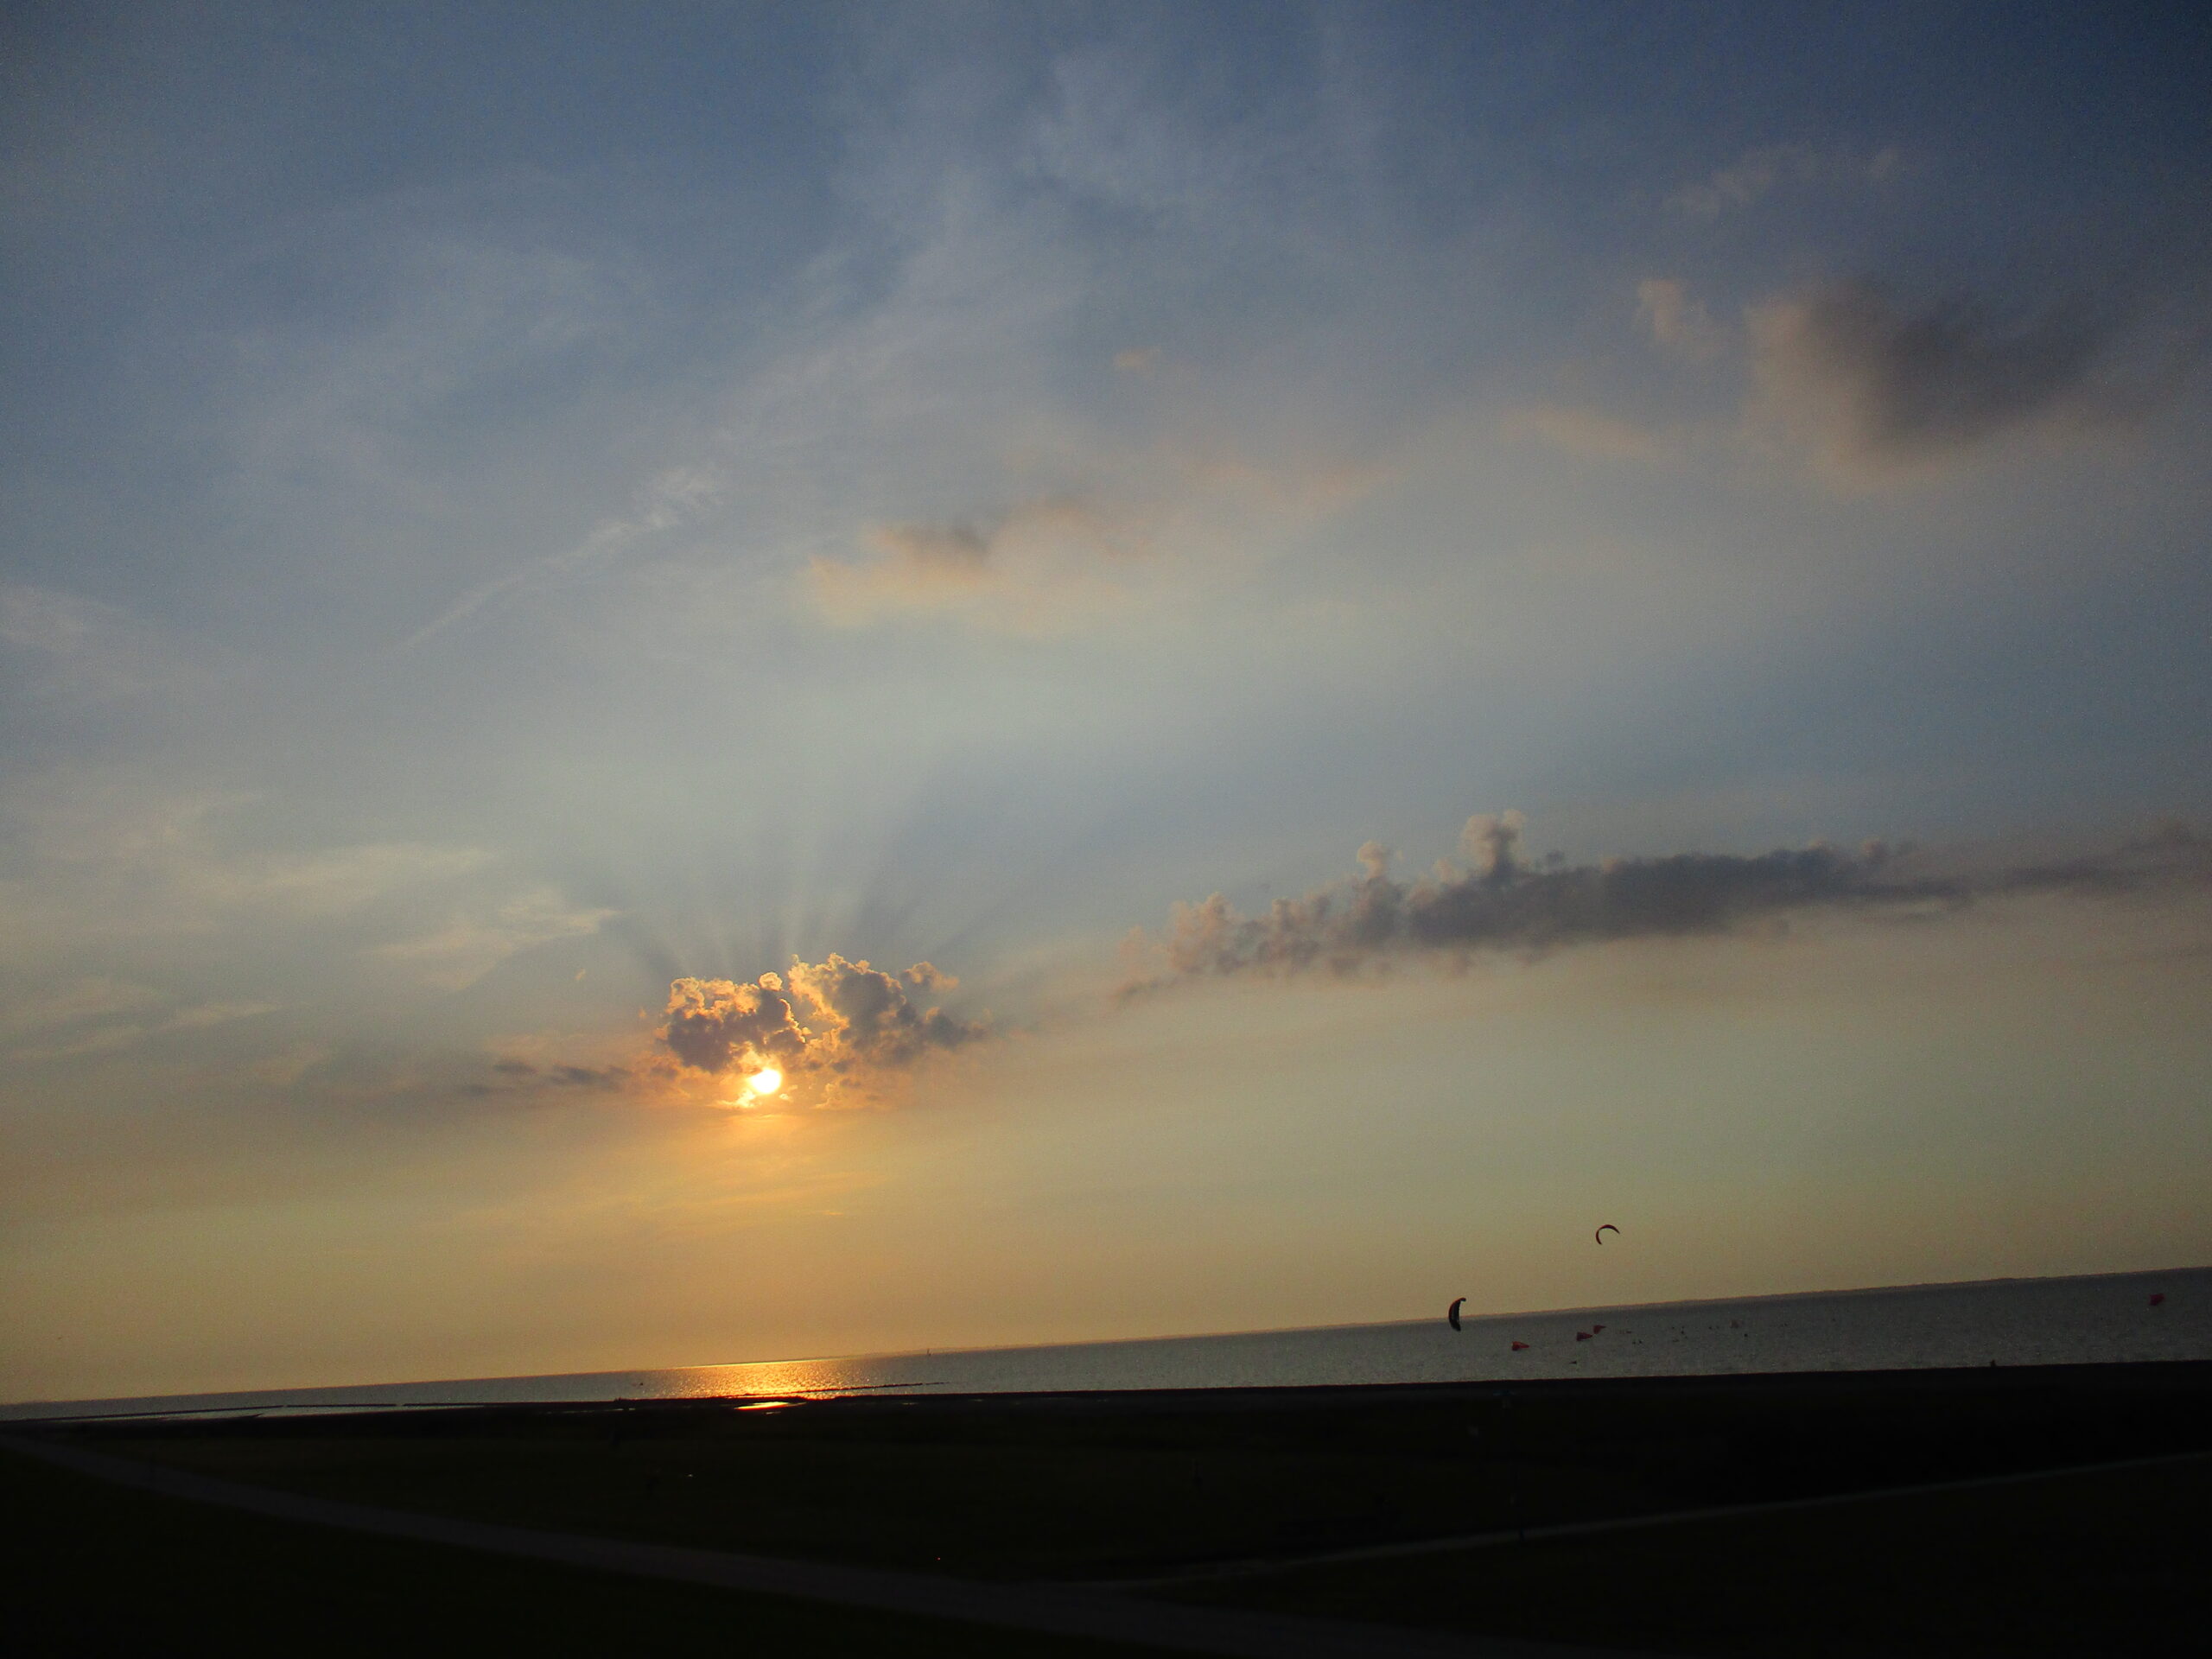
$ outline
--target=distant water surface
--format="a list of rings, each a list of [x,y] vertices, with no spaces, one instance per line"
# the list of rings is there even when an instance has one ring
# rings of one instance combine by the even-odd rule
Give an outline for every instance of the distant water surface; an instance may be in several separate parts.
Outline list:
[[[2212,1358],[2212,1267],[2171,1271],[1891,1288],[1471,1317],[1455,1333],[1441,1315],[1418,1321],[1061,1345],[800,1359],[658,1370],[0,1406],[0,1421],[80,1414],[308,1411],[399,1406],[887,1393],[976,1393],[1149,1389],[1856,1370]]]

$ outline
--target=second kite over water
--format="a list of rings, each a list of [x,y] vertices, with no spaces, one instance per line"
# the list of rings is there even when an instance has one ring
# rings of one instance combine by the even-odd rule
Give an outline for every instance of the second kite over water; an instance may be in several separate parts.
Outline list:
[[[1613,1224],[1603,1224],[1595,1231],[1593,1237],[1598,1244],[1602,1245],[1604,1233],[1609,1230],[1618,1233],[1621,1230]]]

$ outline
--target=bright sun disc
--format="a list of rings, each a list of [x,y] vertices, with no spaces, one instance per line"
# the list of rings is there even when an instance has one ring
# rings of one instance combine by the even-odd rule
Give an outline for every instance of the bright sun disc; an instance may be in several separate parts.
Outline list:
[[[764,1096],[773,1094],[781,1085],[783,1080],[781,1072],[772,1068],[761,1070],[748,1079],[748,1085],[754,1095]]]

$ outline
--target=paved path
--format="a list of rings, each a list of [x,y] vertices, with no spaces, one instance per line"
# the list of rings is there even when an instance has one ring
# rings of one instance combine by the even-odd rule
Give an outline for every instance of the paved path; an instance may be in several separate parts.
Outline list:
[[[41,1440],[0,1437],[0,1446],[86,1476],[164,1496],[210,1503],[280,1519],[629,1574],[836,1603],[899,1613],[1244,1659],[1637,1659],[1618,1652],[1496,1638],[1471,1637],[1143,1601],[1096,1591],[990,1584],[924,1574],[772,1558],[645,1542],[578,1536],[380,1509],[237,1484]]]
[[[1142,1579],[1106,1581],[1098,1587],[1116,1590],[1143,1590],[1210,1581],[1257,1577],[1310,1567],[1495,1548],[1527,1542],[1867,1502],[1886,1498],[1938,1494],[2068,1477],[2212,1460],[2212,1452],[2195,1452],[2007,1474],[1765,1502],[1662,1512],[1637,1516],[1428,1538],[1409,1541],[1214,1564]]]

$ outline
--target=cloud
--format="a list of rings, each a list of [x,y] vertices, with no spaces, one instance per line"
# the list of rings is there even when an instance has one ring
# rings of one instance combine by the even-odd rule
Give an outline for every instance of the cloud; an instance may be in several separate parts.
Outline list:
[[[163,994],[149,986],[107,976],[89,976],[59,988],[11,1000],[0,1007],[0,1035],[18,1036],[56,1027],[68,1027],[136,1014],[167,1001]]]
[[[35,944],[61,953],[80,952],[86,939],[206,934],[223,929],[305,925],[352,915],[487,871],[497,857],[483,848],[393,841],[290,851],[237,846],[253,833],[255,795],[171,790],[127,770],[60,767],[23,776],[0,791],[0,957],[20,958]]]
[[[464,1083],[460,1092],[477,1097],[549,1090],[603,1093],[622,1090],[634,1080],[631,1068],[618,1065],[597,1067],[561,1063],[541,1065],[521,1058],[509,1057],[496,1060],[490,1068],[493,1080]]]
[[[581,540],[559,552],[481,582],[398,644],[394,654],[410,652],[451,628],[467,622],[495,601],[506,602],[534,588],[578,576],[594,566],[616,558],[645,539],[695,524],[709,517],[725,500],[730,489],[727,468],[713,463],[695,463],[664,468],[637,492],[627,512],[602,519]]]
[[[1555,855],[1531,864],[1522,855],[1520,814],[1472,817],[1461,832],[1461,863],[1440,862],[1429,877],[1405,884],[1389,877],[1389,850],[1370,842],[1357,855],[1363,874],[1293,899],[1277,899],[1264,916],[1243,916],[1218,893],[1197,904],[1178,903],[1162,937],[1135,933],[1125,948],[1131,971],[1122,997],[1198,978],[1325,973],[1351,976],[1386,969],[1396,958],[1464,959],[1480,950],[1539,951],[1631,938],[1713,934],[1808,909],[1948,907],[1989,896],[2052,891],[2107,896],[2175,882],[2212,887],[2212,842],[2177,824],[2102,855],[1968,873],[1944,873],[1906,849],[1874,841],[1851,853],[1819,844],[1751,855],[1692,852],[1570,867]]]
[[[97,704],[137,702],[204,689],[215,677],[187,659],[170,641],[122,609],[71,594],[20,583],[0,583],[0,660],[22,671],[30,689],[40,696]]]
[[[0,1013],[0,1043],[9,1044],[13,1058],[26,1063],[114,1052],[176,1033],[202,1030],[276,1011],[279,1004],[261,1001],[208,1001],[176,1009],[169,995],[143,984],[99,976],[84,977],[60,989],[16,1001]],[[156,1013],[165,1005],[172,1005],[168,1013]]]
[[[2007,320],[1980,300],[1957,296],[1912,308],[1870,282],[1845,282],[1766,302],[1746,314],[1753,357],[1752,416],[1810,445],[1826,468],[1864,478],[1941,463],[2018,429],[2104,425],[2123,417],[2143,400],[2107,372],[2123,320],[2077,303],[2055,303],[2024,318]]]
[[[1154,544],[1150,516],[1129,508],[1109,508],[1078,495],[1055,493],[1024,500],[984,523],[900,523],[875,526],[863,538],[874,556],[858,563],[817,556],[810,569],[815,598],[832,620],[860,624],[891,613],[961,610],[977,619],[1017,626],[1049,622],[1052,610],[1110,595],[1106,572],[1149,554]]]
[[[1801,145],[1776,145],[1751,149],[1701,183],[1687,186],[1669,199],[1669,206],[1690,217],[1709,220],[1751,207],[1778,188],[1785,186],[1847,188],[1878,185],[1897,175],[1901,159],[1897,149],[1889,147],[1863,158],[1844,152],[1825,152]]]
[[[1668,432],[1589,408],[1546,404],[1510,410],[1501,419],[1501,429],[1508,437],[1532,436],[1572,454],[1606,460],[1628,460],[1649,462],[1667,459],[1679,449],[1681,443]]]
[[[989,1034],[986,1021],[961,1020],[938,1007],[924,1007],[916,997],[950,993],[958,982],[925,961],[894,975],[834,954],[817,965],[795,959],[787,974],[765,973],[751,982],[683,977],[672,982],[659,1039],[679,1065],[709,1075],[776,1069],[798,1088],[827,1097],[849,1084],[866,1091],[886,1075],[907,1071],[933,1053],[952,1051]]]
[[[574,908],[553,888],[540,887],[503,903],[488,916],[465,916],[433,932],[378,947],[372,956],[414,966],[428,983],[443,989],[460,990],[476,982],[512,955],[556,940],[589,935],[618,912],[609,908]]]
[[[2130,426],[2170,399],[2201,358],[2206,333],[2177,299],[2139,294],[2106,301],[2063,299],[2008,313],[1974,296],[1957,294],[1913,305],[1870,279],[1836,280],[1776,295],[1746,307],[1740,327],[1716,320],[1679,279],[1654,277],[1637,283],[1637,316],[1662,352],[1693,364],[1722,364],[1745,377],[1740,423],[1732,435],[1707,425],[1643,425],[1595,409],[1541,406],[1510,412],[1506,425],[1577,453],[1611,458],[1665,459],[1716,438],[1771,453],[1777,444],[1807,455],[1830,481],[1858,488],[1939,469],[2014,435],[2033,433],[2045,443],[2082,440]]]
[[[1694,361],[1707,361],[1721,353],[1729,343],[1728,329],[1714,322],[1702,303],[1691,297],[1681,281],[1668,278],[1649,278],[1637,283],[1638,316],[1649,326],[1654,340],[1665,349]]]

